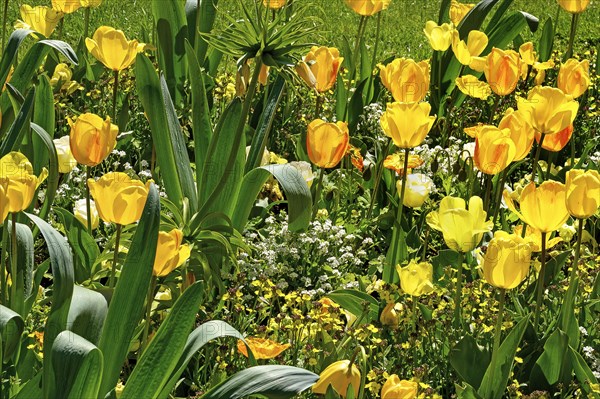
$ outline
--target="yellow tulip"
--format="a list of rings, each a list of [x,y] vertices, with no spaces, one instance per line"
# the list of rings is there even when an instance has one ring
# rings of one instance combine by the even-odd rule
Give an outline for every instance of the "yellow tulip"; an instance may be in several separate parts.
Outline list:
[[[312,163],[322,168],[332,168],[336,166],[345,155],[349,142],[349,134],[346,122],[327,123],[320,119],[316,119],[309,124],[307,130],[307,150],[308,156]]]
[[[387,104],[387,108],[381,118],[381,126],[385,134],[392,139],[395,145],[400,148],[413,148],[421,144],[432,127],[436,117],[430,115],[431,107],[429,103],[405,103],[396,102]]]
[[[146,182],[145,184],[138,180],[131,179],[127,174],[120,172],[111,172],[104,175],[97,181],[93,179],[88,179],[88,184],[91,195],[95,201],[100,218],[105,221],[123,225],[127,225],[136,222],[140,219],[148,194],[151,181]]]
[[[397,174],[402,175],[404,174],[404,159],[405,155],[404,150],[387,156],[383,164],[384,168],[386,168],[395,171]],[[408,163],[408,173],[412,169],[421,166],[425,161],[418,156],[419,155],[411,154],[410,153]]]
[[[512,108],[508,108],[505,112],[503,117],[498,126],[499,129],[506,129],[510,130],[510,137],[515,145],[516,152],[513,161],[518,161],[524,159],[529,153],[532,147],[535,135],[532,127],[527,122],[525,117],[521,111],[516,111]]]
[[[532,252],[541,252],[542,246],[542,238],[541,231],[525,224],[525,234],[524,238],[529,244]],[[546,249],[550,249],[563,240],[560,237],[550,238],[550,235],[546,235]],[[513,228],[513,234],[522,237],[523,225],[519,224]]]
[[[338,72],[344,58],[340,56],[338,49],[334,48],[330,48],[323,46],[321,47],[313,46],[310,51],[296,67],[297,74],[311,87],[322,93],[327,91],[332,88],[336,81]]]
[[[114,148],[116,144],[116,138],[118,134],[118,127],[111,123],[109,116],[104,121],[98,115],[87,113],[79,116],[74,123],[69,120],[71,126],[70,139],[70,147],[73,155],[77,161],[81,164],[89,166],[95,166],[102,162],[110,153]]]
[[[500,231],[495,233],[493,239],[489,242],[487,250],[483,258],[483,262],[482,267],[485,280],[490,284],[498,288],[507,289],[511,289],[515,288],[527,277],[530,268],[532,249],[529,243],[523,238],[514,234],[510,234]]]
[[[494,47],[491,52],[486,58],[486,62],[484,68],[485,77],[493,92],[501,96],[506,96],[514,91],[520,78],[521,68],[521,60],[519,54],[513,50],[504,50]]]
[[[394,60],[386,66],[379,66],[381,79],[383,84],[392,94],[395,101],[402,102],[418,102],[424,99],[429,89],[430,79],[430,69],[427,61],[422,61],[418,63],[411,59],[399,58]]]
[[[455,0],[452,0],[450,5],[449,12],[449,16],[452,23],[456,26],[458,26],[462,20],[467,14],[475,5],[470,3],[461,3]]]
[[[454,30],[452,34],[452,50],[459,62],[464,65],[470,65],[473,57],[478,57],[484,51],[488,44],[488,38],[486,34],[478,30],[471,30],[468,35],[467,41],[461,40],[460,39],[458,30]]]
[[[422,206],[429,196],[430,193],[433,188],[433,181],[426,175],[418,173],[406,175],[407,184],[404,196],[403,205],[412,208],[417,208]],[[400,179],[397,183],[397,192],[400,193],[402,188],[402,180]]]
[[[452,42],[452,38],[454,27],[452,24],[445,23],[441,25],[437,25],[434,21],[427,21],[424,30],[424,32],[432,48],[437,51],[443,51],[447,50],[450,46]]]
[[[419,296],[428,294],[434,291],[433,280],[433,265],[427,262],[422,262],[418,263],[414,260],[412,260],[406,267],[400,267],[400,265],[396,265],[396,270],[399,276],[402,290],[406,293],[412,296]]]
[[[380,321],[382,325],[388,326],[392,328],[397,328],[399,323],[400,317],[400,312],[402,308],[401,304],[390,302],[385,307],[382,312],[380,316]]]
[[[59,90],[66,90],[68,94],[72,93],[78,86],[76,82],[71,82],[72,76],[72,71],[66,63],[60,63],[55,67],[51,80],[50,78],[50,83],[54,88],[60,83]]]
[[[75,218],[81,222],[83,226],[87,226],[87,220],[88,222],[87,213],[87,208],[86,199],[80,199],[75,202],[73,212]],[[91,224],[92,230],[97,228],[99,225],[99,217],[97,209],[94,201],[90,200]]]
[[[517,210],[513,200],[506,190],[504,193],[504,198],[508,208],[518,216],[522,221],[543,233],[548,233],[556,230],[564,224],[569,216],[566,206],[566,188],[564,184],[554,181],[546,181],[538,187],[532,182],[527,185],[522,191],[519,199],[520,205],[520,211]]]
[[[589,60],[584,60],[580,62],[571,58],[565,62],[561,67],[557,79],[557,87],[563,91],[566,94],[573,96],[573,98],[578,98],[587,90],[590,84],[589,67]]]
[[[57,139],[53,140],[57,153],[58,159],[58,169],[60,173],[68,173],[78,164],[74,157],[71,151],[70,146],[70,137],[67,135]]]
[[[478,78],[473,75],[468,74],[457,78],[455,82],[460,91],[466,95],[475,98],[486,100],[492,92],[490,86],[485,82],[480,81]]]
[[[37,188],[45,179],[48,174],[47,170],[44,168],[38,177],[33,174],[33,168],[26,156],[19,152],[11,152],[0,159],[0,178],[4,187],[5,201],[1,207],[0,213],[11,212],[19,212],[28,208],[32,201]]]
[[[474,162],[476,167],[485,174],[494,175],[502,171],[514,160],[516,153],[516,147],[511,137],[511,133],[509,129],[500,129],[494,126],[487,125],[483,126],[476,139],[474,158]]]
[[[279,9],[283,7],[286,4],[287,0],[263,0],[263,5],[271,9]]]
[[[542,146],[542,148],[548,151],[554,152],[558,152],[562,150],[567,144],[570,140],[574,131],[574,126],[571,124],[566,128],[559,132],[555,134],[545,136]],[[535,141],[539,144],[541,140],[541,135],[539,132],[535,132]]]
[[[357,13],[363,16],[371,16],[383,10],[387,9],[392,0],[345,0],[347,5],[351,8]]]
[[[600,206],[600,174],[594,170],[589,170],[585,171],[576,169],[572,169],[567,172],[566,177],[566,205],[569,212],[573,217],[584,219],[593,216],[597,211]]]
[[[448,196],[442,199],[438,211],[430,212],[427,216],[426,220],[429,226],[434,229],[442,232],[446,245],[451,249],[458,252],[468,252],[476,248],[482,238],[484,233],[491,231],[493,227],[493,221],[487,221],[487,214],[483,209],[483,202],[481,198],[476,196],[471,197],[469,201],[469,206],[467,211],[465,199]]]
[[[269,339],[250,337],[245,338],[246,342],[250,348],[255,359],[271,359],[276,357],[291,346],[290,344],[281,344],[275,341]],[[242,340],[238,340],[237,347],[238,351],[246,357],[248,357],[247,347]]]
[[[341,360],[331,364],[320,374],[320,378],[312,387],[313,392],[319,394],[326,394],[329,385],[343,398],[345,398],[349,386],[352,385],[354,392],[358,393],[360,386],[361,376],[360,371],[355,364],[351,365],[349,360]]]
[[[52,7],[54,10],[68,14],[72,13],[78,10],[81,6],[80,0],[52,0]]]
[[[186,244],[182,244],[183,236],[183,232],[178,229],[174,229],[167,233],[163,231],[159,232],[156,251],[156,255],[153,267],[153,274],[158,277],[163,277],[167,275],[172,271],[183,264],[190,257],[191,251],[190,246]]]
[[[86,38],[85,42],[88,50],[96,59],[104,64],[108,68],[114,71],[120,71],[130,66],[136,59],[138,44],[138,40],[128,40],[123,32],[107,26],[101,26],[95,32],[92,39]]]
[[[534,44],[530,41],[523,44],[519,47],[519,54],[523,63],[527,65],[532,66],[536,63],[538,57],[534,49]]]
[[[590,0],[557,0],[561,8],[570,13],[574,13],[575,14],[584,12],[590,4]]]
[[[9,212],[9,200],[7,196],[8,186],[9,182],[7,178],[0,177],[0,223],[3,223],[7,216]]]
[[[396,374],[392,374],[394,375],[389,376],[382,388],[381,393],[381,399],[416,399],[418,391],[419,384],[415,381],[404,380],[400,380]]]
[[[537,133],[549,135],[559,133],[573,123],[577,113],[579,105],[577,101],[573,100],[571,96],[565,94],[559,89],[542,86],[535,86],[528,94],[527,100],[518,96],[517,101],[518,111],[522,111],[528,123],[535,129]]]
[[[40,6],[32,7],[25,4],[20,7],[20,12],[22,21],[17,21],[15,28],[31,29],[41,34],[46,37],[50,36],[63,16],[63,13],[57,11],[45,6]]]
[[[97,7],[101,5],[103,0],[80,0],[81,6],[84,7],[88,7],[93,8]]]

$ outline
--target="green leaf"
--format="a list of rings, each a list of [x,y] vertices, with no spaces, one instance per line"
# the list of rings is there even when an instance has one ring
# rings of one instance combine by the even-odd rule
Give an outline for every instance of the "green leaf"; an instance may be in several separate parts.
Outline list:
[[[108,305],[103,295],[99,293],[80,286],[74,286],[73,297],[69,311],[68,318],[68,329],[95,345],[99,342],[102,330],[108,309]]]
[[[471,335],[466,335],[451,349],[448,360],[451,365],[465,382],[476,389],[480,386],[482,380],[491,360],[491,353],[483,347],[479,345]]]
[[[343,308],[359,318],[362,315],[361,323],[368,323],[378,319],[379,307],[377,300],[368,294],[357,290],[347,289],[335,290],[326,295],[327,297],[331,299]]]
[[[552,20],[552,18],[548,18],[543,26],[542,33],[539,40],[538,49],[539,62],[544,62],[549,60],[551,56],[553,48],[555,35]]]
[[[258,366],[245,369],[232,376],[202,396],[201,399],[239,399],[251,395],[263,395],[270,399],[288,399],[309,388],[319,379],[318,375],[306,370],[297,367],[276,365],[270,365],[268,366]]]
[[[591,393],[591,389],[589,384],[598,384],[599,382],[595,375],[581,355],[574,349],[570,347],[569,355],[570,353],[570,359],[576,377],[585,392],[592,397]],[[596,393],[595,397],[598,398],[598,394]]]
[[[42,372],[39,372],[35,377],[31,379],[24,384],[16,395],[13,399],[38,399],[43,397],[42,388],[41,389]]]
[[[12,278],[12,282],[10,300],[10,307],[25,319],[27,315],[25,312],[25,300],[31,293],[33,282],[34,256],[34,242],[32,232],[27,224],[16,223],[16,242],[17,246],[16,263],[16,270],[11,271]],[[6,224],[8,233],[9,243],[12,239],[12,222],[8,220]],[[12,259],[7,266],[12,268]]]
[[[568,338],[570,346],[574,348],[579,347],[580,333],[579,326],[575,312],[575,299],[579,282],[579,278],[574,278],[570,283],[567,292],[564,297],[560,312],[558,318],[558,326],[561,331],[564,331]]]
[[[516,38],[524,28],[529,27],[531,32],[535,32],[539,24],[539,20],[533,15],[520,11],[503,18],[499,23],[488,32],[487,32],[489,40],[486,50],[484,50],[483,54],[488,54],[493,47],[504,48]]]
[[[5,137],[2,137],[2,143],[0,146],[0,158],[12,151],[18,149],[22,142],[25,135],[29,128],[29,122],[32,114],[35,95],[35,90],[31,89],[27,95],[24,102],[19,111],[15,119],[9,129]],[[6,121],[2,122],[6,124]]]
[[[21,336],[24,329],[24,322],[20,315],[12,310],[0,304],[0,320],[1,352],[0,362],[8,363],[8,362],[19,345]]]
[[[104,355],[104,369],[100,392],[100,397],[104,397],[107,393],[115,387],[123,364],[126,358],[131,340],[142,316],[144,303],[151,280],[160,223],[160,204],[158,192],[156,186],[152,183],[141,218],[134,235],[111,301],[98,347]]]
[[[169,314],[144,352],[129,378],[120,399],[143,398],[156,399],[168,381],[170,375],[175,369],[186,344],[189,332],[193,327],[198,310],[202,300],[203,284],[197,282],[185,290],[174,305]]]
[[[544,345],[544,350],[536,362],[531,372],[530,381],[532,387],[542,389],[550,389],[551,386],[559,382],[568,383],[571,378],[571,366],[569,354],[569,337],[557,328],[549,337]]]
[[[187,0],[185,6],[188,24],[188,31],[190,43],[196,50],[196,56],[198,61],[206,68],[206,57],[209,46],[207,41],[201,35],[211,33],[216,18],[217,12],[218,0]],[[198,13],[198,5],[200,9]]]
[[[23,41],[34,31],[30,29],[17,29],[12,32],[8,40],[7,44],[0,61],[0,87],[4,87],[5,83],[18,50]]]
[[[102,376],[103,360],[102,354],[98,348],[80,336],[70,331],[64,331],[59,334],[54,342],[52,349],[52,365],[54,369],[56,391],[51,397],[58,397],[72,399],[97,398]]]
[[[45,74],[39,77],[39,83],[36,88],[33,116],[32,121],[46,132],[51,140],[53,136],[55,128],[55,113],[53,91],[48,78]],[[46,142],[38,135],[32,136],[33,146],[33,150],[34,156],[32,162],[35,175],[39,175],[42,169],[48,162],[48,148]]]
[[[49,213],[57,191],[59,179],[58,162],[58,156],[52,139],[48,133],[40,126],[34,123],[31,123],[31,127],[35,135],[34,137],[39,140],[40,148],[45,147],[47,154],[46,158],[49,162],[48,167],[48,173],[46,193],[42,207],[39,214],[40,218],[45,219]]]

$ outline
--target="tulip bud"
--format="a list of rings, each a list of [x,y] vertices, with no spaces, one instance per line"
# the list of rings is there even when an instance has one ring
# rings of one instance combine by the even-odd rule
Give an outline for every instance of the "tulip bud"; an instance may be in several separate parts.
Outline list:
[[[340,66],[345,58],[341,57],[337,48],[320,47],[313,46],[310,51],[303,59],[296,68],[298,75],[306,82],[308,86],[315,89],[321,93],[325,92],[331,89],[335,83]]]
[[[561,66],[557,79],[557,87],[563,91],[566,94],[570,95],[574,98],[580,97],[588,88],[590,84],[589,67],[589,60],[584,60],[580,62],[571,58],[566,63]]]
[[[554,152],[558,152],[562,150],[567,144],[570,140],[574,131],[574,126],[571,124],[561,131],[555,134],[546,135],[542,144],[542,148],[548,151]],[[541,135],[539,132],[535,132],[535,141],[539,144],[541,140]]]
[[[84,226],[87,226],[87,208],[86,199],[80,199],[75,202],[73,212],[76,219],[80,221]],[[92,229],[96,229],[99,225],[99,217],[94,200],[90,200],[90,209],[92,217],[91,220],[91,225]]]
[[[356,365],[351,364],[349,360],[341,360],[330,364],[320,375],[319,379],[312,388],[313,392],[319,394],[324,394],[327,392],[327,388],[331,385],[334,390],[343,398],[345,398],[349,386],[352,385],[354,392],[359,392],[361,377],[360,371]]]
[[[484,68],[484,72],[487,81],[494,93],[501,96],[505,96],[511,93],[515,90],[520,77],[521,69],[521,59],[518,53],[513,50],[504,50],[494,47],[486,59],[486,63]]]
[[[402,102],[418,102],[424,99],[429,89],[430,79],[430,69],[427,61],[422,61],[418,63],[411,59],[398,58],[394,60],[386,66],[379,66],[381,79],[383,84],[392,94],[395,101]]]
[[[412,208],[416,208],[421,207],[428,197],[433,187],[433,181],[428,176],[418,173],[413,174],[408,174],[406,178],[407,184],[405,191],[403,205]],[[402,180],[397,181],[397,192],[401,194],[402,186]]]
[[[349,143],[349,134],[346,122],[327,123],[319,119],[317,119],[310,123],[307,129],[307,150],[308,156],[312,163],[322,168],[333,168],[339,163],[345,154]]]
[[[436,117],[430,115],[431,107],[429,103],[405,103],[395,102],[393,103],[388,103],[387,108],[381,118],[381,126],[386,136],[391,137],[395,145],[400,148],[413,148],[421,144],[432,127]]]
[[[102,162],[110,153],[114,148],[116,144],[116,138],[118,134],[118,127],[112,123],[108,117],[103,121],[98,115],[87,113],[79,116],[75,123],[69,122],[71,126],[70,139],[70,145],[71,151],[74,157],[79,163],[89,166],[95,166]]]
[[[531,256],[532,250],[530,244],[523,238],[514,234],[510,234],[500,231],[495,233],[494,237],[490,242],[483,260],[483,271],[485,280],[490,284],[496,287],[504,289],[512,289],[517,287],[528,275],[531,262]]]
[[[178,229],[174,229],[169,232],[159,232],[156,251],[155,262],[154,260],[153,271],[154,275],[158,277],[163,277],[167,275],[176,268],[180,266],[190,257],[191,250],[188,244],[182,244],[183,236],[183,232]]]
[[[403,291],[408,294],[414,296],[419,296],[431,293],[434,289],[433,282],[433,265],[427,262],[422,262],[418,263],[413,259],[406,267],[395,266],[400,279],[400,284]]]
[[[476,139],[476,143],[474,157],[475,166],[481,171],[486,174],[493,175],[497,174],[504,170],[514,159],[516,154],[516,147],[511,137],[511,133],[509,129],[499,129],[494,126],[484,126]]]
[[[582,219],[588,218],[594,215],[600,206],[600,174],[594,170],[589,170],[585,171],[576,169],[572,169],[566,173],[566,205],[569,212],[572,216]]]
[[[513,161],[518,161],[524,159],[529,153],[532,147],[535,134],[533,128],[527,122],[525,115],[520,111],[515,111],[511,108],[508,108],[498,126],[500,130],[507,129],[510,131],[510,137],[515,146],[516,152]]]
[[[424,32],[433,50],[439,51],[443,51],[447,50],[450,46],[452,42],[452,33],[454,30],[454,25],[446,23],[438,26],[434,21],[427,21],[424,30]]]
[[[293,161],[295,162],[290,162],[289,165],[295,168],[299,171],[306,182],[309,188],[311,187],[314,180],[314,176],[310,163],[303,161]]]
[[[575,14],[584,12],[590,4],[590,0],[558,0],[558,4],[567,12]]]
[[[37,188],[48,175],[48,171],[44,168],[38,177],[33,174],[33,168],[26,156],[19,152],[10,152],[0,159],[0,181],[4,191],[4,200],[1,204],[0,214],[4,215],[7,212],[19,212],[28,208],[33,200]]]

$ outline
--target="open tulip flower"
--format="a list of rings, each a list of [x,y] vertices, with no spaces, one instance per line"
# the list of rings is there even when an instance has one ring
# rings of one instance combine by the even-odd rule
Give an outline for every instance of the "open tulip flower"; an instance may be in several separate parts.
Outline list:
[[[116,138],[118,134],[118,127],[112,123],[108,117],[104,120],[99,116],[91,113],[87,113],[79,116],[74,123],[69,121],[71,126],[70,139],[70,146],[72,154],[79,163],[88,166],[95,166],[102,162],[110,153],[114,148],[116,144]]]
[[[120,71],[129,67],[135,61],[138,50],[138,40],[128,40],[123,32],[108,26],[101,26],[95,32],[92,39],[86,38],[85,42],[88,50],[94,57],[108,68],[114,71]]]
[[[481,129],[476,139],[474,158],[475,166],[484,173],[490,175],[495,175],[502,171],[515,159],[516,151],[516,147],[511,137],[511,133],[509,129],[501,129],[488,125],[484,125]]]
[[[487,81],[494,93],[500,96],[505,96],[511,93],[515,90],[521,75],[521,59],[518,53],[513,50],[504,50],[494,47],[491,52],[486,58],[484,69],[484,73]]]
[[[383,84],[392,94],[395,101],[408,103],[413,102],[418,102],[424,99],[429,89],[430,79],[430,69],[427,61],[422,61],[418,63],[411,59],[399,58],[384,66],[379,66],[381,79]]]
[[[0,180],[4,193],[4,200],[0,206],[0,213],[3,220],[8,212],[16,213],[27,209],[31,203],[38,186],[45,180],[48,175],[48,171],[44,168],[38,177],[34,175],[32,165],[29,161],[26,156],[19,152],[11,152],[0,159]],[[2,195],[0,195],[0,200],[2,199]]]
[[[272,359],[280,355],[280,354],[291,346],[290,344],[281,344],[273,340],[262,338],[248,337],[244,339],[250,348],[255,359]],[[237,347],[238,351],[248,358],[248,352],[246,344],[242,341],[238,339]]]
[[[565,62],[561,67],[557,79],[557,87],[563,91],[566,94],[570,95],[574,98],[580,97],[588,88],[590,84],[589,67],[589,60],[578,61],[578,60],[571,58]]]
[[[313,392],[319,394],[325,394],[330,385],[342,398],[346,398],[347,391],[349,386],[352,385],[354,392],[357,393],[359,389],[361,381],[361,376],[360,371],[356,365],[350,363],[350,360],[341,360],[330,364],[326,369],[321,372],[319,380],[312,387]]]
[[[570,13],[576,14],[584,12],[590,4],[590,0],[557,0],[561,8]]]
[[[156,253],[153,269],[154,276],[163,277],[167,275],[172,271],[183,264],[190,257],[191,251],[189,244],[182,244],[183,238],[183,232],[178,229],[174,229],[169,232],[160,231],[158,237]]]
[[[395,374],[391,375],[388,378],[382,387],[381,392],[381,399],[413,399],[417,398],[418,389],[419,385],[416,381],[402,380]]]
[[[456,57],[460,63],[467,66],[471,64],[473,57],[477,57],[484,51],[488,44],[488,38],[486,34],[478,30],[471,30],[468,35],[467,41],[461,40],[460,39],[458,30],[454,30],[452,34],[452,49]]]
[[[383,10],[387,9],[392,0],[345,0],[347,5],[353,10],[357,13],[363,16],[371,16],[378,13]]]
[[[532,251],[531,244],[525,239],[515,234],[509,234],[503,231],[499,231],[494,234],[494,238],[490,241],[483,259],[482,267],[485,280],[490,284],[498,288],[507,289],[511,289],[515,288],[527,277],[530,268]]]
[[[332,88],[336,81],[338,72],[344,58],[340,57],[339,50],[335,48],[330,48],[323,46],[321,47],[313,46],[310,51],[296,67],[297,74],[306,82],[308,86],[315,89],[320,93],[326,92]]]
[[[393,103],[388,103],[386,110],[381,118],[381,126],[385,134],[392,139],[395,145],[400,148],[414,148],[422,143],[432,127],[436,117],[430,115],[431,107],[429,103],[407,103],[395,102]]]
[[[316,119],[308,125],[307,132],[307,148],[308,156],[312,163],[322,168],[332,168],[338,165],[345,154],[349,143],[349,134],[346,122],[328,123],[320,119]]]
[[[454,28],[453,24],[446,23],[439,25],[433,21],[427,21],[424,30],[424,32],[433,50],[440,51],[445,51],[451,46]]]
[[[527,122],[538,132],[541,134],[549,135],[559,133],[573,123],[578,111],[579,105],[570,95],[565,94],[562,90],[555,88],[543,86],[535,86],[528,94],[527,99],[521,98],[517,98],[517,104],[519,111],[523,112]]]
[[[571,169],[566,174],[566,205],[569,212],[572,216],[581,219],[585,219],[595,215],[600,206],[600,173],[595,170],[587,170]]]
[[[419,296],[428,294],[434,291],[433,280],[433,267],[431,263],[425,262],[417,262],[411,259],[411,262],[405,267],[396,266],[397,272],[400,278],[400,284],[403,291],[409,295],[414,296]]]
[[[62,18],[64,14],[51,8],[44,6],[38,6],[32,7],[25,4],[20,7],[20,12],[22,20],[18,21],[15,25],[15,28],[31,29],[41,34],[45,37],[49,37],[55,29]]]
[[[506,129],[510,130],[510,137],[514,144],[516,152],[513,161],[518,161],[523,159],[528,155],[532,148],[535,134],[533,129],[526,119],[524,114],[520,111],[516,111],[512,108],[508,108],[505,112],[498,126],[499,129]]]

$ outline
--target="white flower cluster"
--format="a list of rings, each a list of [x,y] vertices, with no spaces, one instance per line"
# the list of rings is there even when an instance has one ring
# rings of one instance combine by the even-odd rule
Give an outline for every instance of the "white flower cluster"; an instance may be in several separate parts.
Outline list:
[[[593,374],[596,378],[600,378],[600,353],[591,346],[585,346],[582,350],[585,358],[587,359]]]

